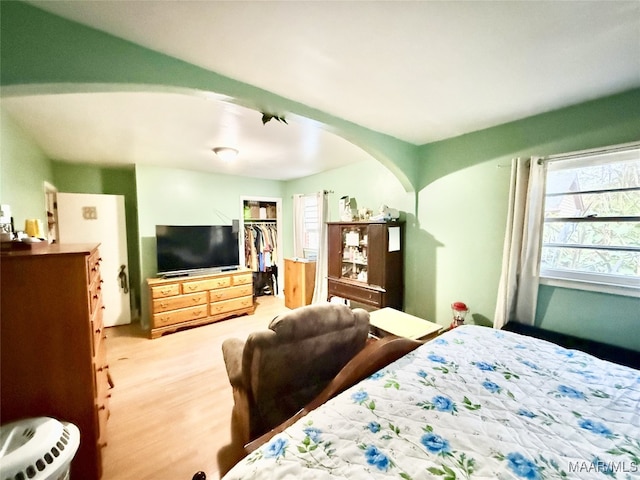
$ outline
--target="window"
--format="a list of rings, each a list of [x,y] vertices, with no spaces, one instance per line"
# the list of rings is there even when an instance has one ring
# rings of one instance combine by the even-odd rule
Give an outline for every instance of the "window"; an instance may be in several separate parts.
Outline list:
[[[316,260],[319,246],[319,235],[320,237],[319,226],[318,199],[317,195],[305,195],[303,198],[303,241],[304,257],[311,260]]]
[[[607,292],[640,296],[640,143],[594,152],[587,152],[546,159],[547,165],[540,271],[540,277],[547,283]]]

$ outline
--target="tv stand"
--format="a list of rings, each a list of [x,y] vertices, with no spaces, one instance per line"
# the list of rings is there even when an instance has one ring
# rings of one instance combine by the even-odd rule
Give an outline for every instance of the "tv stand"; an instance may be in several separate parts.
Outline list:
[[[210,273],[193,276],[173,276],[147,279],[151,299],[150,312],[151,321],[150,338],[154,338],[186,328],[207,324],[227,318],[247,314],[254,314],[253,297],[253,276],[251,270],[234,268],[233,271]]]

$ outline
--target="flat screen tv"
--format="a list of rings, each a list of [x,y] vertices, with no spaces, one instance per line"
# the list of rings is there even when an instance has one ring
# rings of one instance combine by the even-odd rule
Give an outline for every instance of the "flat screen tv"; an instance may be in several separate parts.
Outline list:
[[[189,275],[204,270],[219,271],[237,269],[240,263],[239,258],[238,227],[230,225],[219,225],[209,226],[191,225],[187,226],[179,225],[156,225],[157,261],[158,273],[165,276]]]

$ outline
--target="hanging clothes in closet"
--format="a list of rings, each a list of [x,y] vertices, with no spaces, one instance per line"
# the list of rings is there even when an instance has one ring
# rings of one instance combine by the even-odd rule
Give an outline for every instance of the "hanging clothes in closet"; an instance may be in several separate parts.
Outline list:
[[[258,223],[245,224],[245,265],[254,272],[254,292],[256,295],[277,293],[277,261],[278,257],[277,234],[276,223],[271,223],[262,222]]]

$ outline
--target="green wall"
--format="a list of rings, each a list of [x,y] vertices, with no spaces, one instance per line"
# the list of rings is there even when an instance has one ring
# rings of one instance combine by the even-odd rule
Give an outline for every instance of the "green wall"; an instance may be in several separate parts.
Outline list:
[[[283,194],[283,182],[193,171],[137,165],[135,173],[136,177],[140,258],[142,285],[142,320],[144,325],[148,320],[148,296],[145,279],[157,275],[155,228],[156,224],[221,224],[230,225],[234,219],[239,219],[241,214],[241,196],[271,197],[281,198]]]
[[[293,219],[292,198],[293,194],[309,194],[324,190],[331,191],[328,195],[328,215],[329,221],[340,221],[339,202],[341,197],[348,196],[355,199],[358,207],[366,207],[377,213],[381,204],[385,204],[401,211],[404,220],[411,220],[413,209],[414,193],[407,193],[400,182],[391,171],[376,160],[372,159],[303,178],[286,182],[283,203],[283,210],[288,219]],[[286,224],[285,238],[293,239],[292,222],[288,220]],[[285,254],[290,257],[293,253],[292,242],[287,242]]]
[[[137,166],[127,190],[137,209],[140,286],[144,286],[144,278],[155,273],[155,250],[152,241],[154,224],[184,221],[214,222],[238,217],[240,195],[283,197],[285,224],[285,255],[291,252],[291,195],[324,189],[335,191],[330,197],[331,217],[337,219],[337,201],[343,194],[355,197],[360,205],[375,209],[383,203],[402,210],[407,221],[405,310],[446,325],[450,320],[449,303],[460,300],[469,304],[476,323],[488,323],[494,313],[506,216],[510,158],[558,153],[637,140],[640,135],[640,89],[428,145],[415,146],[350,123],[289,100],[49,14],[20,2],[2,2],[1,28],[0,79],[4,94],[88,91],[113,91],[149,88],[158,91],[174,89],[222,93],[251,108],[288,112],[316,120],[371,153],[373,160],[292,182],[276,182]],[[1,203],[10,203],[23,219],[44,215],[42,181],[52,179],[68,186],[86,181],[82,189],[103,191],[113,185],[105,168],[70,167],[50,162],[3,113]],[[541,287],[538,325],[640,350],[637,332],[639,299],[612,296]],[[576,303],[592,307],[576,309]]]
[[[10,205],[16,230],[25,230],[25,219],[40,219],[46,227],[47,222],[46,207],[44,189],[44,182],[53,183],[53,173],[50,161],[35,143],[13,120],[6,112],[0,109],[0,203]]]
[[[424,274],[422,285],[423,296],[412,307],[441,323],[451,316],[449,306],[453,301],[460,300],[468,304],[477,323],[489,322],[495,309],[505,228],[510,170],[509,166],[511,158],[555,154],[640,140],[640,88],[632,91],[466,135],[422,146],[417,213],[420,229],[414,233],[415,241],[423,245],[415,260]],[[640,322],[640,299],[559,288],[543,287],[540,292],[536,324],[549,329],[640,350],[640,337],[637,333]]]
[[[174,58],[51,14],[22,2],[1,1],[0,38],[2,46],[0,50],[0,83],[8,94],[90,91],[139,90],[141,85],[152,91],[174,91],[213,92],[227,96],[237,103],[256,110],[282,114],[298,115],[318,121],[365,150],[393,171],[407,190],[413,189],[412,180],[415,176],[415,146],[399,140],[389,135],[382,134],[248,84],[243,83]]]

